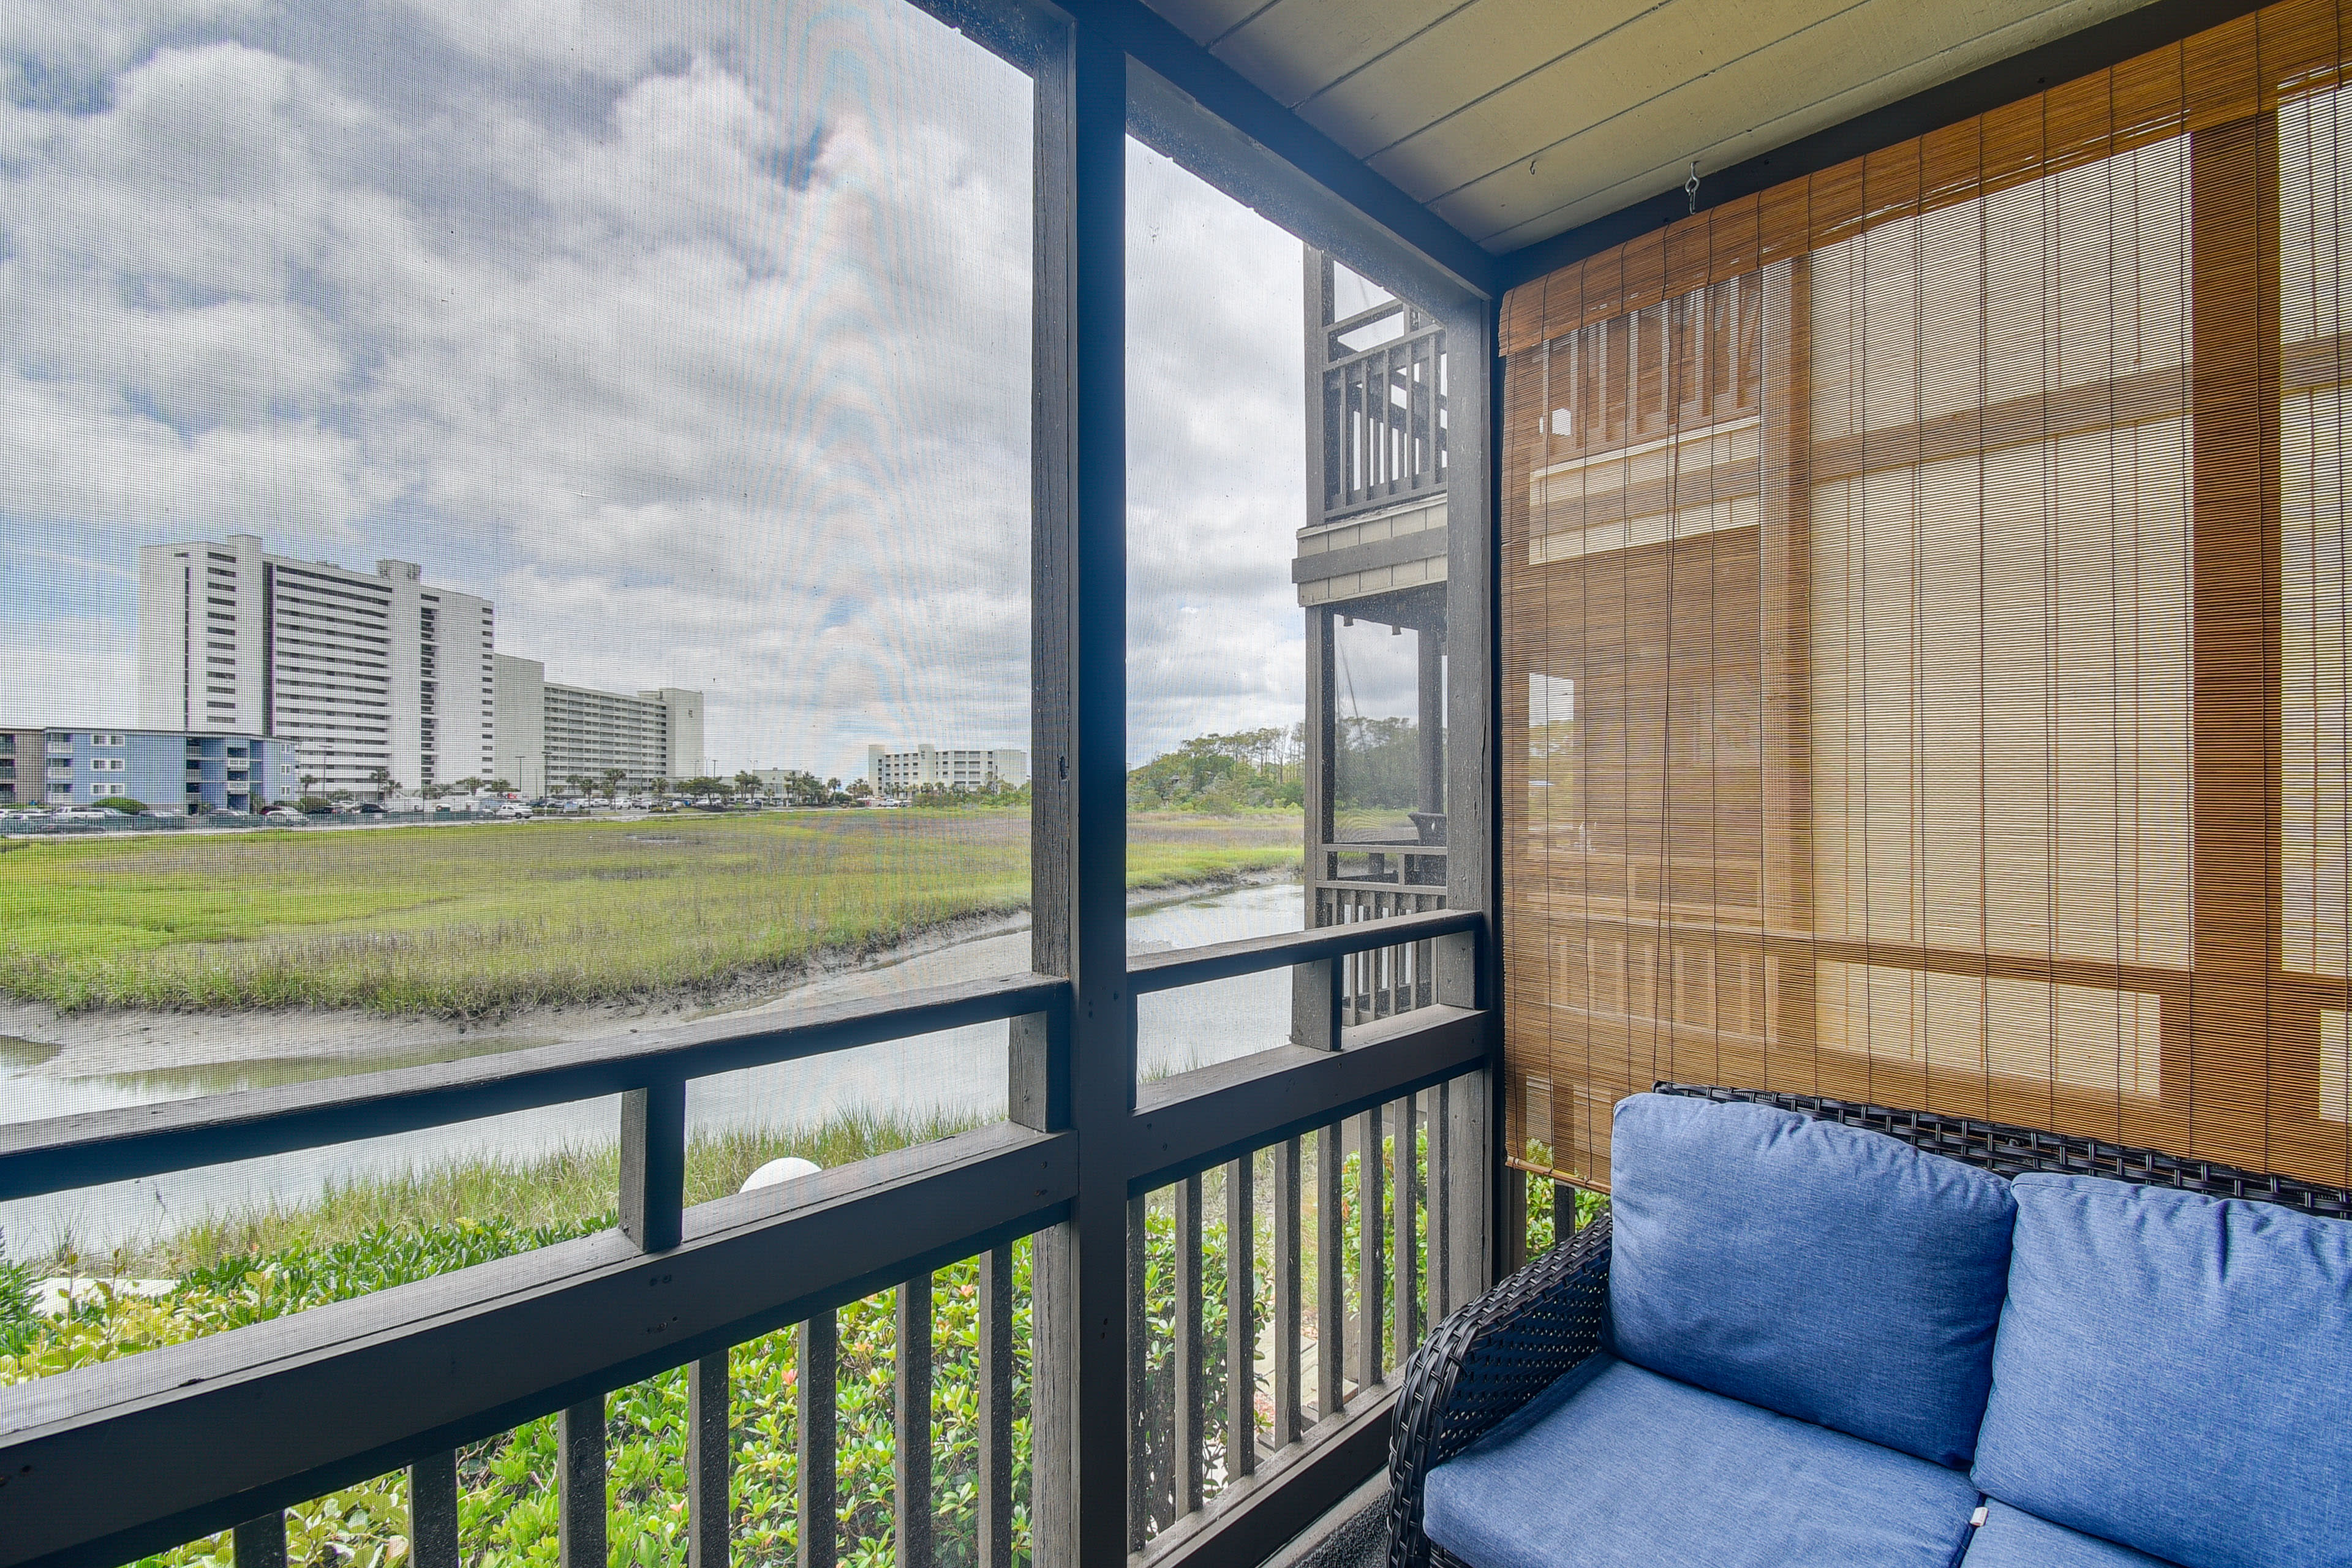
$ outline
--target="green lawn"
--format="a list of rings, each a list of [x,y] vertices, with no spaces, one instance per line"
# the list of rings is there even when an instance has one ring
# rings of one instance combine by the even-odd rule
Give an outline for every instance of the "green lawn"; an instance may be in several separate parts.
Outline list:
[[[193,1009],[317,1006],[462,1016],[493,1016],[531,1006],[716,992],[742,978],[790,970],[820,951],[872,950],[947,920],[1023,908],[1030,891],[1026,810],[943,810],[663,816],[637,821],[584,821],[14,843],[0,857],[0,993],[70,1010],[127,1006]],[[1221,817],[1174,814],[1137,817],[1130,836],[1129,886],[1168,886],[1297,867],[1301,855],[1296,813]]]

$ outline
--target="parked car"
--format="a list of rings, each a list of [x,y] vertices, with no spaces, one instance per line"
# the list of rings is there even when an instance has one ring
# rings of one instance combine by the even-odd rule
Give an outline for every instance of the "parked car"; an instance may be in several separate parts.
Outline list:
[[[533,815],[532,809],[529,805],[520,802],[508,802],[500,805],[494,814],[500,818],[516,819],[530,819]]]
[[[68,805],[52,809],[48,814],[51,820],[68,822],[106,822],[117,818],[121,814],[99,807]]]
[[[270,806],[262,814],[264,820],[308,824],[309,816],[292,805],[280,804]]]

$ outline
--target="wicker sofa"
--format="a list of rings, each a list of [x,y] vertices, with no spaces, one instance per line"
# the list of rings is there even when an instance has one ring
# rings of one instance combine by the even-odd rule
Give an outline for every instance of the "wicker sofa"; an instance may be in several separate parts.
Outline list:
[[[1609,1213],[1441,1324],[1407,1367],[1391,1450],[1391,1568],[2302,1568],[2352,1563],[2352,1194],[2021,1128],[1790,1095],[1663,1083],[1617,1108]]]

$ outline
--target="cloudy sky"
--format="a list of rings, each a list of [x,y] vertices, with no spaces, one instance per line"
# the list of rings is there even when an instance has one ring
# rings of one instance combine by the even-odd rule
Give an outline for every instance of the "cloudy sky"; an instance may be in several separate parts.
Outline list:
[[[494,598],[500,650],[546,660],[551,679],[624,689],[675,683],[709,691],[710,748],[723,767],[786,764],[850,774],[871,740],[1027,745],[1029,96],[1026,79],[896,0],[653,6],[598,0],[78,0],[16,2],[0,21],[0,721],[125,723],[133,718],[134,559],[140,543],[255,531],[277,552],[362,566],[385,554],[421,562],[427,580]],[[1298,250],[1295,241],[1156,155],[1130,147],[1132,755],[1139,761],[1188,734],[1296,720],[1301,694],[1300,625],[1286,571],[1303,507]],[[1359,656],[1360,705],[1386,710],[1410,688],[1407,640]]]

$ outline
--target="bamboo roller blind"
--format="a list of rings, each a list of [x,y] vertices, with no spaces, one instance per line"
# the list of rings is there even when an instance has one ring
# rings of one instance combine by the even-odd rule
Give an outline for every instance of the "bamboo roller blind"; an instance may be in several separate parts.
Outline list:
[[[1506,752],[1507,1044],[1514,1155],[1533,1168],[1605,1185],[1611,1106],[1659,1078],[1790,1089],[2041,1125],[2341,1185],[2352,1184],[2352,759],[2344,473],[2352,392],[2345,332],[2352,149],[2339,5],[2291,0],[2119,67],[1648,235],[1514,291],[1507,300],[1503,642]]]

